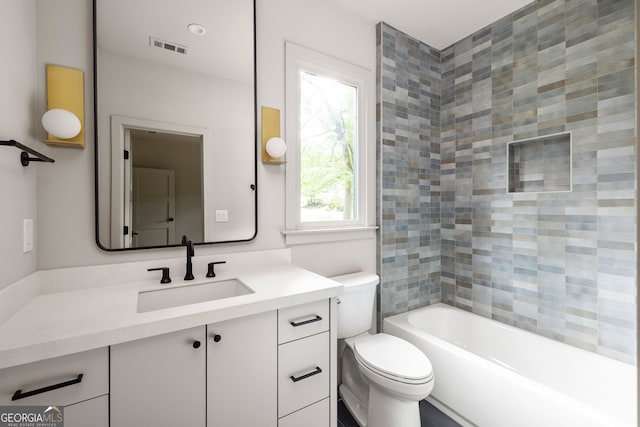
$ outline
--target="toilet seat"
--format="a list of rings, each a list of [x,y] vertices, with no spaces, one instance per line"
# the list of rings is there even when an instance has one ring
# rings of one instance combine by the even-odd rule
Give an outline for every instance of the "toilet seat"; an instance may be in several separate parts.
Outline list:
[[[397,337],[382,333],[362,336],[354,340],[352,344],[355,358],[365,367],[375,373],[390,380],[408,384],[423,384],[433,379],[433,372],[431,364],[425,354],[414,345]]]

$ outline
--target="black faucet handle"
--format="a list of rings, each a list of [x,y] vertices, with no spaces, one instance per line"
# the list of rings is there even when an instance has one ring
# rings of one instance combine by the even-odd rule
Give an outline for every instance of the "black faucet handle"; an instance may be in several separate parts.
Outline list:
[[[162,277],[160,283],[163,284],[171,283],[170,272],[170,271],[169,267],[161,267],[157,268],[153,268],[146,270],[149,271],[162,271]]]
[[[224,264],[227,262],[225,261],[218,261],[216,262],[212,262],[208,263],[208,270],[206,276],[207,277],[216,277],[215,271],[214,270],[214,266],[218,264]]]

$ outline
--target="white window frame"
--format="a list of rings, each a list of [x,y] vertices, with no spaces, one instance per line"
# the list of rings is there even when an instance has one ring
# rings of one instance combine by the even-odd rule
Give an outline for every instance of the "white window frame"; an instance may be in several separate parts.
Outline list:
[[[377,228],[368,225],[372,215],[368,206],[370,186],[368,179],[372,165],[367,162],[368,141],[370,136],[367,128],[372,112],[370,105],[373,91],[373,76],[370,70],[303,47],[286,41],[286,137],[287,144],[286,167],[286,229],[284,233],[288,244],[306,243],[316,241],[350,240],[356,238],[371,238],[374,233],[366,232]],[[357,145],[356,196],[355,203],[357,218],[353,220],[302,222],[300,216],[300,143],[299,138],[300,122],[300,72],[306,72],[335,79],[341,83],[356,87],[357,91]]]

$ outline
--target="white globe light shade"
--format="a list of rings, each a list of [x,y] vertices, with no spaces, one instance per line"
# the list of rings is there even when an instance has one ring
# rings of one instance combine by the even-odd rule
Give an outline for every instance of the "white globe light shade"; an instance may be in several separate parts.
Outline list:
[[[280,158],[285,154],[286,150],[286,144],[284,140],[280,138],[273,137],[268,140],[266,146],[266,150],[269,155],[274,158]]]
[[[42,116],[42,124],[46,131],[57,138],[64,139],[69,139],[79,135],[81,128],[81,123],[77,116],[68,110],[60,109],[50,109]]]

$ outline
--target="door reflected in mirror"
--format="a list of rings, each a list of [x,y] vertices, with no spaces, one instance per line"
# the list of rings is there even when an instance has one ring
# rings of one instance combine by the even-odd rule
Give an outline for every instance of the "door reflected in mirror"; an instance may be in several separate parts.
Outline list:
[[[179,245],[181,235],[187,235],[195,243],[215,243],[250,240],[255,237],[257,221],[256,165],[255,48],[254,1],[213,2],[209,0],[175,0],[163,2],[159,8],[155,0],[94,0],[95,19],[96,199],[96,228],[98,245],[105,250],[135,249]],[[198,24],[200,31],[191,32],[192,24]]]
[[[185,235],[196,241],[204,241],[204,213],[202,174],[202,135],[185,135],[129,129],[131,145],[128,165],[131,169],[124,172],[132,175],[132,179],[124,182],[131,182],[131,188],[124,194],[129,196],[128,206],[125,210],[125,225],[130,227],[131,233],[125,236],[124,247],[166,246],[180,243],[180,236]]]

